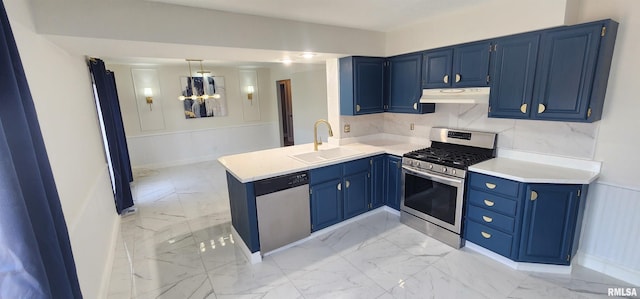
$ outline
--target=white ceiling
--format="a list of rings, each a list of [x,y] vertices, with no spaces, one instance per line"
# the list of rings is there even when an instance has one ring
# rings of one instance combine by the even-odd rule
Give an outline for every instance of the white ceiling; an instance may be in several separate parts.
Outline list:
[[[267,0],[146,0],[154,2],[159,2],[239,13],[277,18],[337,26],[386,32],[425,20],[431,16],[449,12],[463,7],[477,5],[491,0]]]

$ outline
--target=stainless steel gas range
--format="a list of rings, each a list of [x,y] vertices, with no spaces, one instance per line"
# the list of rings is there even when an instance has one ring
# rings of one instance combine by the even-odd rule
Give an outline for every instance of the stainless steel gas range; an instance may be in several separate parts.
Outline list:
[[[496,133],[470,131],[444,128],[432,128],[430,133],[431,147],[404,154],[402,160],[402,175],[401,222],[441,241],[455,248],[461,248],[462,217],[463,213],[465,180],[468,166],[490,159],[495,157]]]

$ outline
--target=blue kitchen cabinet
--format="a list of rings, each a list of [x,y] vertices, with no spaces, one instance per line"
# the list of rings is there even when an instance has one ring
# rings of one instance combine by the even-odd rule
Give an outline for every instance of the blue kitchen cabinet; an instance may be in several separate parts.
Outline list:
[[[573,240],[580,237],[575,235],[579,203],[582,186],[576,185],[529,184],[527,187],[522,226],[522,237],[520,241],[519,261],[551,264],[568,265],[577,248],[573,248]]]
[[[470,172],[469,174],[466,205],[465,209],[464,238],[476,244],[513,260],[517,260],[520,233],[521,213],[521,197],[524,188],[524,184],[514,181],[478,173]]]
[[[312,231],[316,231],[340,222],[344,219],[343,214],[343,209],[342,178],[342,173],[343,169],[342,164],[337,164],[309,170],[311,221],[311,227]]]
[[[260,250],[259,238],[258,234],[257,215],[255,191],[253,182],[246,183],[242,183],[228,171],[226,173],[229,196],[231,217],[233,226],[249,249],[252,253]]]
[[[343,192],[344,200],[344,218],[347,219],[368,211],[370,206],[370,183],[368,170],[364,172],[360,172],[348,175],[344,177],[344,194]]]
[[[316,231],[340,222],[343,220],[342,203],[342,193],[341,189],[342,179],[338,178],[315,184],[310,186],[311,200],[311,213],[312,231]]]
[[[358,115],[384,112],[384,66],[385,58],[372,57],[351,56],[342,58],[339,61],[340,106],[340,115]]]
[[[585,122],[592,122],[600,119],[609,73],[618,24],[611,20],[597,22],[544,31],[541,40],[541,51],[538,61],[533,98],[533,105],[531,113],[531,119]]]
[[[488,117],[497,117],[528,119],[530,114],[534,83],[534,79],[536,67],[540,36],[539,32],[534,34],[526,34],[503,38],[497,40],[495,48],[494,62],[490,78],[491,90]]]
[[[386,94],[388,98],[386,101],[385,111],[401,113],[413,113],[417,114],[426,113],[433,113],[435,110],[435,104],[423,104],[419,103],[422,93],[421,75],[422,57],[422,53],[413,53],[391,57],[386,61],[387,85],[387,90]]]
[[[422,88],[441,88],[450,87],[450,77],[453,60],[453,49],[451,48],[442,50],[428,51],[423,54],[423,61]]]
[[[390,155],[388,155],[386,160],[384,181],[385,191],[385,204],[390,207],[399,211],[400,209],[400,204],[402,188],[402,183],[401,179],[402,171],[402,166],[401,157]]]
[[[365,212],[369,210],[371,201],[370,193],[370,170],[372,163],[371,158],[366,158],[343,163],[343,176],[342,185],[344,201],[344,219],[347,219]]]
[[[585,205],[580,203],[589,185],[555,184],[529,184],[477,173],[470,172],[466,199],[464,238],[469,241],[518,262],[526,262],[563,265],[568,265],[578,247],[581,223]]]
[[[387,155],[379,155],[371,158],[371,176],[370,180],[371,190],[371,204],[370,209],[374,209],[384,205],[385,201],[386,189],[385,174]]]
[[[424,88],[474,87],[481,87],[488,86],[489,82],[490,49],[491,45],[491,41],[483,41],[437,50],[424,52],[422,72],[423,77],[422,86]]]

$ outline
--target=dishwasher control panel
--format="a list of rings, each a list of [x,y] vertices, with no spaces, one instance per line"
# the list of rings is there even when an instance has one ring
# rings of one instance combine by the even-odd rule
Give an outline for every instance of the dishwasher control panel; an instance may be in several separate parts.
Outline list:
[[[302,171],[304,172],[299,172],[256,181],[254,184],[256,196],[259,196],[303,185],[309,184],[309,175],[307,171]]]

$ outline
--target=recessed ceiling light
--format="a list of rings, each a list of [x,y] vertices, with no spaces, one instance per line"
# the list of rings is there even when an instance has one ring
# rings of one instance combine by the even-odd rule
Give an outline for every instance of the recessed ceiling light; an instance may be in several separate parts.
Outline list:
[[[284,64],[288,64],[287,65],[292,63],[293,61],[289,58],[284,58],[280,61]]]
[[[300,56],[306,59],[310,59],[314,57],[316,54],[309,52],[305,52]]]

